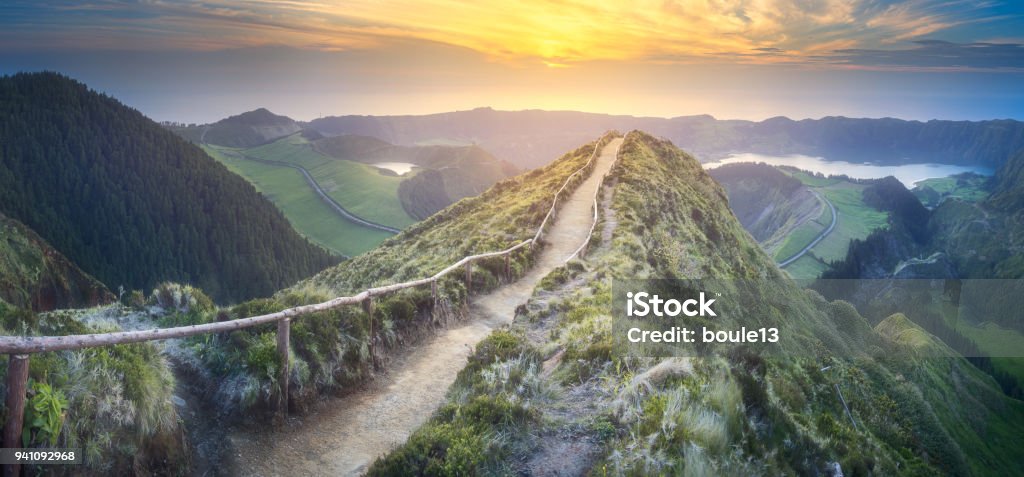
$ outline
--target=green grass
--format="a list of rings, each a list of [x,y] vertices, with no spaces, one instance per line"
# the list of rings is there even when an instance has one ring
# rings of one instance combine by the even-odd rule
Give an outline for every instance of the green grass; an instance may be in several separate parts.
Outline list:
[[[811,279],[819,277],[824,270],[826,270],[827,265],[814,256],[814,252],[810,252],[788,265],[785,270],[790,276],[796,279]]]
[[[955,330],[975,343],[979,350],[993,357],[992,364],[996,370],[1008,373],[1016,377],[1020,382],[1024,382],[1024,356],[1021,355],[1021,351],[1024,347],[1024,334],[1017,330],[1002,327],[995,323],[974,324],[963,321],[953,321],[951,313],[944,313],[947,323]]]
[[[862,195],[864,185],[843,182],[820,190],[836,208],[839,215],[836,227],[827,238],[815,246],[813,250],[817,256],[826,261],[838,260],[845,257],[850,242],[855,239],[864,239],[875,229],[887,227],[888,214],[877,210],[863,202]]]
[[[866,185],[854,183],[839,179],[829,179],[813,176],[803,172],[785,171],[832,202],[838,213],[838,219],[835,229],[824,239],[809,251],[817,257],[819,262],[828,262],[845,258],[850,242],[855,239],[865,239],[874,229],[887,227],[888,214],[877,210],[863,202],[862,193]],[[796,229],[774,256],[778,260],[784,260],[800,250],[816,237],[831,221],[829,208],[825,208],[821,217]],[[801,267],[800,274],[811,271],[810,262]],[[793,277],[803,277],[798,275],[791,271]],[[795,262],[786,269],[798,264]]]
[[[295,163],[308,170],[325,191],[340,204],[354,214],[367,220],[398,228],[404,228],[414,223],[415,219],[408,215],[402,206],[398,196],[398,185],[409,176],[390,176],[382,174],[378,168],[357,162],[332,158],[314,151],[306,139],[296,134],[266,145],[246,150],[244,154],[261,159]]]
[[[806,185],[812,187],[824,187],[834,185],[843,181],[841,179],[829,178],[814,176],[803,171],[790,172],[789,170],[781,169],[785,172],[790,174],[794,177],[798,179]]]
[[[830,207],[822,207],[820,215],[815,219],[806,222],[794,229],[786,238],[782,244],[776,251],[773,258],[777,261],[786,260],[800,251],[808,244],[818,237],[828,227],[832,220],[832,213]]]
[[[988,178],[984,176],[973,174],[960,174],[942,178],[931,178],[916,183],[912,191],[922,202],[926,206],[932,208],[949,198],[954,198],[970,202],[980,202],[988,196],[989,191],[986,185]]]
[[[243,159],[241,150],[211,146],[203,146],[207,153],[250,182],[280,209],[299,232],[314,242],[336,253],[353,256],[373,248],[391,234],[351,223],[341,217],[320,199],[308,185],[299,171],[290,168],[280,167]]]

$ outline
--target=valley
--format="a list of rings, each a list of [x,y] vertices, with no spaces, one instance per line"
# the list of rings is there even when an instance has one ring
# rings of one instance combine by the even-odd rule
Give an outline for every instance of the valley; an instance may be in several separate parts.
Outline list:
[[[762,164],[729,164],[709,170],[669,141],[642,132],[610,133],[525,173],[474,145],[395,145],[370,136],[324,134],[264,109],[198,127],[149,127],[144,137],[158,137],[241,196],[284,231],[277,242],[263,243],[257,233],[209,234],[217,246],[239,237],[240,256],[253,257],[257,276],[289,281],[274,291],[240,296],[210,277],[181,284],[164,279],[147,292],[128,289],[116,297],[26,225],[11,222],[4,260],[0,325],[6,333],[57,336],[215,324],[320,303],[366,289],[430,276],[466,256],[508,248],[531,238],[546,223],[539,240],[502,258],[484,258],[425,287],[402,289],[353,306],[319,309],[290,322],[287,361],[280,358],[279,330],[267,325],[153,343],[41,353],[32,358],[30,401],[55,396],[66,426],[56,436],[87,449],[89,472],[101,473],[133,468],[180,474],[191,470],[266,475],[301,473],[392,475],[412,468],[447,474],[544,474],[565,466],[576,474],[613,469],[621,475],[715,469],[728,473],[824,474],[838,468],[848,472],[1001,475],[1022,464],[1013,448],[1024,413],[1019,397],[1020,325],[1008,320],[984,323],[948,321],[957,315],[897,300],[843,301],[798,287],[789,279],[848,273],[915,277],[948,271],[1016,277],[1018,222],[1010,211],[1019,200],[1019,158],[1011,158],[991,180],[971,174],[925,180],[913,194],[898,179],[854,179]],[[723,325],[755,329],[767,319],[785,318],[784,358],[738,350],[669,358],[619,355],[614,347],[608,307],[613,279],[747,278],[761,284],[744,291],[741,313],[719,318]],[[171,214],[187,225],[171,232],[191,240],[204,225],[183,210]],[[111,157],[96,155],[111,175],[133,185],[132,170]],[[75,96],[126,115],[117,103],[68,83]],[[173,169],[155,169],[145,187],[179,186]],[[245,209],[231,208],[223,223],[252,232]],[[56,308],[54,297],[81,300],[64,306],[110,306],[39,313],[20,308]],[[50,442],[47,428],[30,419],[28,430],[34,447]],[[302,276],[276,277],[266,269],[285,266],[313,268]],[[116,223],[127,237],[150,232],[148,224]],[[117,213],[123,190],[98,189]],[[338,262],[300,236],[349,259]],[[66,193],[98,194],[71,181]],[[225,202],[209,201],[203,213],[216,215]],[[210,465],[219,456],[231,456],[223,469]]]
[[[515,173],[515,168],[494,158],[480,148],[469,146],[428,145],[405,147],[395,146],[374,138],[361,136],[326,137],[286,117],[260,109],[228,118],[210,125],[169,128],[185,138],[195,141],[210,155],[253,184],[282,210],[298,231],[311,240],[336,254],[350,257],[367,251],[392,235],[463,197],[478,194],[495,181]]]
[[[592,199],[615,160],[622,138],[605,145],[588,177],[559,206],[557,217],[545,235],[545,245],[532,265],[521,277],[488,293],[470,298],[467,322],[444,330],[399,357],[387,376],[356,394],[323,402],[315,419],[292,418],[284,430],[273,432],[262,431],[234,434],[231,439],[238,452],[235,472],[245,474],[283,475],[297,472],[305,474],[361,475],[375,459],[401,443],[432,414],[443,401],[446,392],[474,348],[493,330],[511,323],[519,305],[526,302],[542,279],[564,263],[586,239],[592,223]]]
[[[354,224],[342,217],[310,187],[300,171],[287,167],[254,161],[246,158],[246,151],[207,145],[203,147],[207,153],[250,182],[282,211],[298,232],[321,246],[337,254],[351,256],[368,250],[393,234],[388,232]]]

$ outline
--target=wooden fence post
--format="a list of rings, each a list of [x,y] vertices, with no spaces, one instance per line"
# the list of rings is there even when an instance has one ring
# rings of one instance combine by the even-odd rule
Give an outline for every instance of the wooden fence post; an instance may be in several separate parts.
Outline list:
[[[22,448],[21,438],[23,426],[23,418],[26,396],[29,366],[29,354],[10,354],[9,358],[7,382],[6,408],[8,412],[7,420],[4,427],[3,442],[3,448]],[[4,476],[17,476],[20,472],[20,465],[16,464],[4,466]]]
[[[465,278],[467,294],[468,295],[470,294],[472,285],[472,261],[466,263],[465,268]]]
[[[376,370],[377,367],[377,362],[375,354],[375,345],[374,347],[375,340],[373,324],[374,324],[373,311],[374,313],[374,305],[372,297],[367,297],[362,303],[363,310],[367,314],[369,321],[369,331],[368,338],[369,342],[368,344],[371,357],[371,362]]]
[[[512,281],[511,266],[511,261],[510,254],[505,254],[504,258],[505,276],[507,281],[510,282]]]
[[[433,306],[437,306],[438,296],[438,289],[437,282],[438,281],[435,280],[431,281],[431,288],[432,302]]]
[[[278,411],[281,418],[286,418],[288,414],[289,400],[290,360],[289,352],[290,342],[290,318],[284,318],[278,321],[277,340],[277,349],[281,366],[279,381],[280,387],[279,407]]]

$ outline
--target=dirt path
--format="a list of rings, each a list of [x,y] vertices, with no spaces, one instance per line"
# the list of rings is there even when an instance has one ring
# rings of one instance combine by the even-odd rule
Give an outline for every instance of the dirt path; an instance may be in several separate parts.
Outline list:
[[[547,244],[540,254],[534,267],[520,279],[489,294],[471,299],[471,319],[463,325],[445,330],[394,362],[390,374],[379,379],[367,389],[344,398],[333,398],[320,410],[305,417],[291,418],[283,430],[256,433],[235,431],[230,438],[234,450],[232,474],[251,475],[321,475],[342,476],[362,474],[375,458],[404,442],[411,432],[423,424],[442,402],[448,389],[474,346],[495,328],[511,321],[516,307],[527,300],[540,280],[564,262],[584,240],[592,222],[592,198],[604,175],[611,167],[622,139],[616,139],[603,149],[591,174],[563,204],[545,238]]]

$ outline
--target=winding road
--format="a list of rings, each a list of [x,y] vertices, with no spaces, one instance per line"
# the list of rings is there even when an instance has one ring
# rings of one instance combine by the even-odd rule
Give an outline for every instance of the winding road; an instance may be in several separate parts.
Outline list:
[[[402,232],[396,228],[370,221],[357,216],[346,209],[326,193],[313,177],[308,170],[297,164],[286,162],[255,158],[246,155],[243,153],[239,156],[247,160],[273,165],[293,168],[301,172],[310,186],[319,196],[319,197],[345,219],[357,224],[371,228],[395,234]]]
[[[826,229],[799,252],[783,261],[778,263],[779,268],[783,268],[799,259],[822,240],[832,232],[836,225],[838,216],[836,209],[830,201],[822,195],[817,192],[812,190],[811,192],[821,201],[830,208],[832,216],[832,220],[830,225]]]
[[[370,387],[343,398],[330,398],[320,410],[304,417],[291,417],[282,430],[262,429],[237,431],[231,435],[230,442],[234,449],[231,474],[268,476],[285,475],[317,475],[346,476],[363,474],[374,460],[402,443],[443,403],[447,392],[475,345],[495,328],[511,322],[517,306],[527,301],[542,278],[558,267],[587,239],[593,222],[593,198],[605,175],[611,168],[623,139],[617,138],[604,147],[588,177],[561,205],[556,218],[545,235],[546,245],[540,252],[534,266],[519,279],[490,293],[472,297],[470,301],[470,317],[461,325],[441,331],[421,345],[409,350],[389,365],[389,373],[377,379]]]

